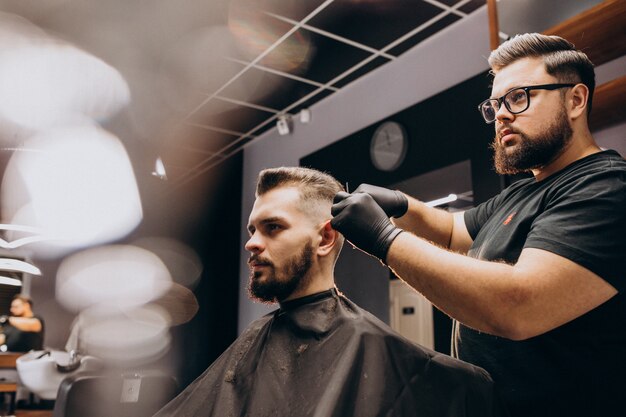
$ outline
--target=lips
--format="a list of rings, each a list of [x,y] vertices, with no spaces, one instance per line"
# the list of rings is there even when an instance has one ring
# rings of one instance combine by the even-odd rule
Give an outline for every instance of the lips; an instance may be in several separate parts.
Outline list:
[[[258,269],[263,267],[272,266],[272,263],[268,260],[257,257],[250,257],[248,261],[249,268],[252,269]]]
[[[498,131],[497,138],[498,136],[498,142],[502,145],[506,146],[508,142],[512,141],[514,139],[514,135],[518,133],[512,129],[508,128],[503,128]]]

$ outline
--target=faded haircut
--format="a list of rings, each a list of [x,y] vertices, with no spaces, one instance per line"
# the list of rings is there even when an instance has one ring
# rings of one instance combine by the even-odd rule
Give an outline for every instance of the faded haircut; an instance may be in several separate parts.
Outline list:
[[[595,85],[595,75],[593,63],[589,59],[586,54],[576,49],[574,44],[558,36],[552,36],[535,33],[528,33],[515,36],[502,44],[489,55],[488,62],[494,73],[522,58],[542,58],[547,73],[555,77],[562,83],[583,83],[589,90],[589,96],[587,106],[587,114],[590,115]]]
[[[301,167],[277,167],[263,170],[259,173],[256,190],[256,197],[260,196],[275,188],[287,186],[293,186],[298,189],[304,202],[315,200],[331,203],[336,193],[344,190],[342,186],[335,178],[328,174],[314,169]]]

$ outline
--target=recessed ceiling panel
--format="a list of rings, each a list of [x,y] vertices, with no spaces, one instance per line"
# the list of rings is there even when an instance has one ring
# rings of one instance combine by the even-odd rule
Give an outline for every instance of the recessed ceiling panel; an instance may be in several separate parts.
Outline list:
[[[301,20],[304,18],[324,3],[324,0],[242,0],[237,0],[236,3],[244,3],[248,7],[255,7],[260,10],[279,15],[295,20]]]
[[[462,18],[455,14],[450,13],[425,28],[388,51],[392,55],[398,56],[419,43],[453,23]]]
[[[213,99],[208,102],[197,112],[189,118],[190,122],[209,126],[230,131],[245,133],[257,125],[262,121],[273,115],[267,112],[226,102],[221,100]]]
[[[226,97],[248,102],[277,110],[281,110],[293,102],[315,90],[315,86],[291,79],[255,68],[250,68],[241,76],[224,90],[220,95]]]
[[[316,27],[377,49],[381,49],[390,43],[443,11],[443,9],[423,1],[407,0],[397,0],[393,1],[368,2],[356,1],[335,1],[307,23]]]
[[[380,56],[370,61],[334,84],[334,86],[339,88],[343,87],[353,81],[368,73],[389,61],[389,60]]]
[[[208,154],[217,153],[223,148],[227,146],[235,140],[238,136],[226,133],[199,126],[181,124],[171,131],[169,140],[163,142],[163,149],[167,152],[178,149],[182,149],[197,150]]]
[[[474,11],[480,7],[486,4],[486,0],[470,0],[470,1],[457,9],[460,11],[466,13],[470,13]],[[485,30],[488,30],[487,26]]]
[[[321,90],[320,92],[299,104],[289,111],[292,114],[297,114],[301,110],[305,108],[309,108],[310,107],[317,102],[322,100],[332,94],[333,92],[329,90]]]
[[[263,11],[255,7],[245,7],[235,2],[231,7],[228,20],[228,28],[236,40],[240,50],[247,59],[251,61],[255,59],[262,54],[283,37],[287,32],[293,28],[293,25],[274,18]],[[282,69],[290,64],[290,62],[276,62],[277,67]],[[284,46],[284,41],[280,44]],[[297,54],[301,51],[295,51]]]
[[[463,0],[438,0],[439,2],[444,4],[448,6],[453,6]]]
[[[300,29],[291,36],[293,37],[310,39],[311,45],[314,45],[310,55],[309,63],[306,67],[302,67],[293,72],[289,72],[320,83],[326,83],[364,59],[370,56],[372,53],[354,47],[349,45],[309,31],[304,29]],[[273,68],[275,60],[274,55],[282,52],[275,50],[268,55],[262,62],[265,65]]]

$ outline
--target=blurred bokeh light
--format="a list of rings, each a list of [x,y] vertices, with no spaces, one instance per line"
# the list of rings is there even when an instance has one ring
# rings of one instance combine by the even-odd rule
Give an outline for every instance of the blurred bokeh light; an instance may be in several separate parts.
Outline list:
[[[229,28],[238,41],[240,47],[247,55],[250,61],[254,60],[288,32],[293,26],[281,21],[272,16],[270,11],[276,9],[269,1],[236,0],[231,3],[229,18]],[[301,74],[305,73],[310,63],[314,49],[306,31],[298,30],[282,42],[268,54],[261,59],[262,64],[278,70],[290,73]],[[284,2],[290,4],[297,9],[297,2]]]
[[[38,130],[81,123],[85,120],[104,121],[128,104],[130,97],[129,88],[119,72],[101,60],[73,46],[51,39],[44,38],[24,39],[15,43],[15,36],[10,36],[5,32],[6,37],[0,41],[0,117],[23,127]]]
[[[2,185],[2,212],[5,222],[39,228],[44,235],[57,239],[34,244],[38,247],[37,256],[57,256],[65,249],[72,249],[106,242],[123,237],[133,230],[142,219],[142,208],[138,189],[131,164],[124,147],[116,137],[95,125],[85,125],[45,131],[26,141],[23,150],[14,153],[7,166]]]
[[[203,270],[203,266],[199,256],[192,248],[177,240],[169,238],[159,237],[146,237],[134,241],[133,245],[143,248],[150,251],[158,256],[168,269],[173,281],[186,287],[190,288],[194,288],[201,276]]]
[[[56,293],[57,300],[70,310],[77,311],[90,307],[103,304],[123,308],[141,306],[165,294],[171,285],[171,278],[169,272],[161,260],[154,254],[144,249],[128,245],[111,245],[86,250],[72,255],[63,260],[57,272]]]
[[[78,348],[115,366],[137,366],[154,361],[166,352],[170,344],[170,336],[168,331],[170,322],[168,314],[160,307],[151,305],[129,309],[118,309],[107,306],[96,306],[82,312],[76,325],[80,326],[78,332]]]

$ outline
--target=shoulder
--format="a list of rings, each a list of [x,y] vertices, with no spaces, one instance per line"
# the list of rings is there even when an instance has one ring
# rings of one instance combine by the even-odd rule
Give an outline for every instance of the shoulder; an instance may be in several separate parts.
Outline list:
[[[592,155],[577,162],[564,170],[561,174],[557,174],[552,183],[550,194],[555,197],[568,195],[577,198],[590,198],[602,203],[603,200],[609,199],[613,201],[626,201],[626,162],[620,155],[613,151],[605,151]]]
[[[623,182],[626,178],[626,160],[616,152],[611,150],[607,150],[593,154],[575,162],[563,170],[563,177],[578,178],[592,176],[621,179]]]
[[[255,320],[246,327],[238,338],[237,340],[244,338],[251,337],[258,333],[268,326],[274,318],[278,310],[275,310]]]

